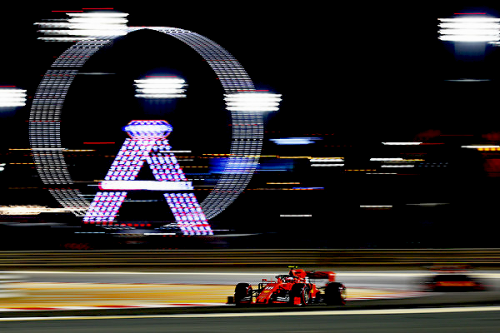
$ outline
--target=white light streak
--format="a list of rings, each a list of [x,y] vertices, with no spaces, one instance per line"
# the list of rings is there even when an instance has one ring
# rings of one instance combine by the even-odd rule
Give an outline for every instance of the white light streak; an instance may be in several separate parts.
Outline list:
[[[168,77],[155,77],[137,80],[133,81],[136,88],[136,97],[141,98],[163,99],[178,98],[185,98],[185,88],[187,85],[184,79],[174,76]]]
[[[393,173],[381,172],[369,172],[365,174],[369,175],[367,174],[374,175],[397,175],[397,173]]]
[[[191,182],[187,181],[163,181],[165,182],[157,181],[139,181],[136,180],[132,181],[102,181],[99,185],[100,190],[139,190],[162,191],[194,190]]]
[[[405,160],[402,158],[370,158],[370,161],[388,161],[401,162]]]
[[[305,145],[314,143],[314,141],[319,140],[321,139],[317,138],[308,138],[293,137],[289,138],[271,139],[269,140],[271,141],[278,145]]]
[[[341,167],[345,165],[343,163],[337,164],[333,164],[327,163],[329,164],[311,164],[311,167]]]
[[[382,142],[383,145],[419,145],[423,142]]]
[[[386,168],[412,168],[415,166],[413,165],[381,165],[381,167]]]
[[[0,87],[0,107],[22,107],[26,105],[26,100],[27,98],[26,94],[26,90],[20,89],[13,87]]]
[[[280,214],[280,217],[312,217],[312,214]]]
[[[103,26],[99,26],[100,30],[96,27],[93,29],[90,28],[86,29],[75,29],[74,27],[70,30],[65,31],[63,30],[59,30],[55,31],[51,30],[40,30],[41,33],[47,34],[67,36],[72,36],[85,38],[85,37],[89,38],[103,36],[117,36],[126,34],[126,30],[113,30],[109,28],[104,28]],[[66,38],[72,40],[78,39],[73,37],[71,38]],[[55,39],[58,37],[51,37]]]
[[[442,205],[446,205],[450,203],[416,203],[414,204],[408,204],[406,205],[412,206],[416,206],[429,207],[433,207]]]
[[[67,18],[56,21],[47,21],[34,23],[41,28],[40,32],[48,37],[41,37],[40,39],[51,41],[65,41],[79,39],[85,39],[102,36],[121,36],[127,34],[127,18],[128,14],[110,11],[103,12],[70,13],[66,13]],[[62,36],[74,36],[72,37],[60,37]]]
[[[321,162],[319,163],[326,162],[344,162],[344,158],[340,157],[321,158],[317,158],[314,157],[310,158],[311,163],[316,163]]]
[[[391,208],[394,206],[390,205],[360,205],[360,208]]]
[[[465,42],[496,42],[500,40],[500,19],[488,17],[467,16],[463,17],[440,19],[439,28],[440,26],[439,34],[440,33],[439,39],[444,41]]]
[[[236,92],[238,93],[225,94],[226,108],[230,111],[264,112],[275,111],[279,111],[279,104],[281,100],[281,94],[277,94],[266,92]]]
[[[465,79],[457,79],[443,80],[446,82],[451,82],[464,83],[468,83],[485,82],[489,82],[492,80],[488,79],[469,79],[463,78]]]
[[[163,236],[167,235],[171,236],[172,235],[176,235],[176,233],[164,233],[160,232],[158,233],[145,233],[142,235],[147,236]]]
[[[487,17],[469,16],[462,16],[464,17],[448,18],[439,18],[440,21],[446,23],[459,23],[463,24],[472,23],[498,23],[500,22],[500,18]]]
[[[71,37],[38,37],[39,40],[42,40],[48,42],[73,42],[77,40],[91,40],[95,38],[93,37],[77,37],[79,38]]]
[[[500,148],[500,146],[498,145],[483,145],[479,144],[477,145],[469,145],[461,146],[461,148],[474,149],[481,149],[496,148]]]
[[[33,205],[13,205],[11,206],[0,206],[0,215],[38,215],[43,212],[59,213],[60,212],[70,212],[70,210],[63,208],[50,208],[45,206]]]
[[[320,158],[310,157],[311,167],[340,167],[344,166],[344,158],[340,157],[328,157]],[[319,164],[314,164],[314,163],[318,163]]]

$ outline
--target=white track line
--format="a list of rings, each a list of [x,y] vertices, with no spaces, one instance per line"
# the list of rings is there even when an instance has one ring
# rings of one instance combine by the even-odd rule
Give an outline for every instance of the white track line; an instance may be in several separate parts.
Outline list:
[[[88,310],[111,309],[128,309],[151,308],[168,308],[191,307],[200,307],[223,306],[229,306],[225,303],[169,303],[165,304],[144,304],[116,306],[111,305],[93,306],[73,306],[41,307],[32,307],[0,308],[0,312],[11,312],[18,311],[22,312],[43,311],[54,311],[77,310]]]
[[[38,317],[0,318],[0,322],[27,321],[71,320],[76,320],[131,319],[166,318],[219,318],[242,317],[268,317],[299,316],[322,316],[345,315],[388,315],[409,314],[452,313],[475,312],[487,312],[500,311],[500,306],[483,306],[481,307],[462,307],[440,308],[406,309],[361,310],[338,310],[316,311],[309,311],[303,312],[299,311],[287,312],[260,312],[238,313],[216,313],[194,314],[148,315],[124,315],[102,316],[68,316],[46,317]]]

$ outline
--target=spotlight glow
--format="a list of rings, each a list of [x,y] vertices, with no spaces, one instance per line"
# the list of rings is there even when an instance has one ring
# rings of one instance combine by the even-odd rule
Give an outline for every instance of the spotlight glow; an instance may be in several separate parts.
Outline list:
[[[174,76],[170,76],[168,77],[154,77],[137,80],[133,81],[136,88],[136,97],[141,98],[155,98],[159,99],[178,98],[186,98],[185,91],[186,83],[184,79]]]
[[[41,28],[40,32],[48,37],[40,37],[39,39],[50,41],[65,41],[79,39],[87,39],[100,36],[119,36],[127,34],[127,13],[123,13],[110,11],[102,12],[85,12],[79,13],[69,12],[65,13],[68,17],[66,19],[45,21],[34,23]],[[72,36],[71,38],[60,36]]]
[[[496,42],[500,40],[500,19],[496,18],[472,16],[464,16],[466,17],[444,18],[439,19],[439,32],[440,34],[439,39],[444,41],[463,42]]]
[[[22,107],[26,105],[26,101],[27,97],[26,94],[26,90],[19,89],[14,87],[0,87],[0,107]]]
[[[238,93],[225,94],[226,108],[230,111],[262,112],[277,111],[279,110],[279,104],[281,100],[281,94],[277,94],[266,92],[236,92]]]

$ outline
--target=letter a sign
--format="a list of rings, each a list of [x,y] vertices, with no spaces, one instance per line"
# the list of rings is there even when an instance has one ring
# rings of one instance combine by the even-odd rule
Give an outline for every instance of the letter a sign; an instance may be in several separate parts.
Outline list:
[[[134,190],[151,190],[162,191],[179,227],[185,235],[213,235],[212,230],[194,194],[188,191],[193,190],[192,182],[188,181],[177,161],[166,138],[172,130],[172,126],[163,120],[149,120],[145,121],[131,121],[124,129],[131,137],[126,139],[110,168],[104,180],[99,185],[99,189],[84,218],[84,223],[109,225],[113,224],[120,208],[127,195],[127,191]],[[155,178],[155,181],[141,181],[135,180],[145,162],[148,164]]]

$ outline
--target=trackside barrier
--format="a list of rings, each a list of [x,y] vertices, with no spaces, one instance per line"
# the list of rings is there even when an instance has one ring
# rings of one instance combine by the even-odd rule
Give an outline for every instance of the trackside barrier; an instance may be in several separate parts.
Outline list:
[[[0,251],[0,270],[17,270],[25,268],[87,268],[91,269],[102,268],[137,267],[165,268],[194,266],[232,267],[238,266],[247,267],[281,267],[292,264],[304,267],[315,266],[346,266],[350,267],[363,266],[378,268],[417,267],[428,266],[436,264],[459,264],[486,267],[500,267],[500,249],[428,249],[374,250],[370,249],[350,250],[337,249],[303,250],[287,250],[264,249],[260,250],[108,250],[104,251],[98,250],[32,251]]]

